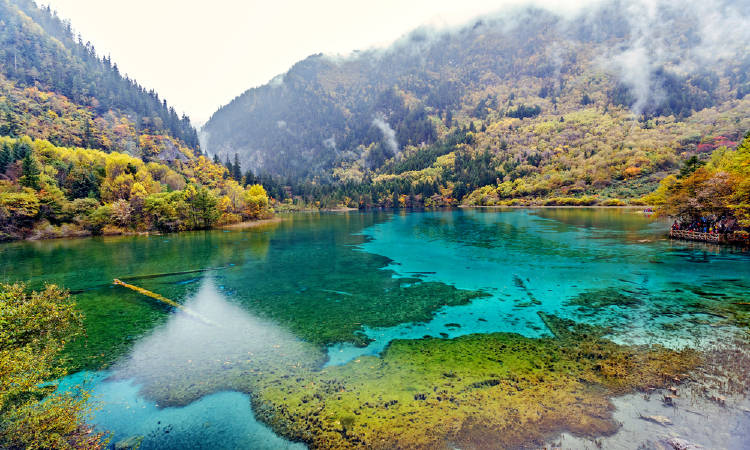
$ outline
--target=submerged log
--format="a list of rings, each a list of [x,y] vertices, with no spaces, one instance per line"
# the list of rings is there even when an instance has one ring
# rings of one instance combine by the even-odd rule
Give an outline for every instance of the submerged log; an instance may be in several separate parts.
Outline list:
[[[188,315],[208,325],[215,326],[218,325],[208,319],[184,306],[159,294],[150,291],[140,287],[126,283],[118,279],[114,279],[113,284],[121,286],[130,289],[143,295],[157,300],[168,305],[178,309],[184,312]]]
[[[221,270],[227,267],[218,267],[212,268],[208,267],[210,268],[205,268],[190,270],[171,272],[151,274],[130,276],[120,278],[123,280],[129,280],[148,279],[164,277],[180,275],[210,271],[217,270]]]

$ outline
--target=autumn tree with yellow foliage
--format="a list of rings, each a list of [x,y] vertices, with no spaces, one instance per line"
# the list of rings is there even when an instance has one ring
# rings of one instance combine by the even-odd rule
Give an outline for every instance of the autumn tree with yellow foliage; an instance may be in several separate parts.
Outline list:
[[[0,173],[0,240],[156,231],[169,232],[199,229],[267,217],[272,214],[267,193],[260,185],[243,186],[228,176],[227,168],[202,156],[167,163],[154,161],[145,162],[140,158],[121,153],[79,148],[58,147],[45,140],[33,140],[27,137],[13,139],[4,137],[0,143],[5,162]]]
[[[86,403],[88,396],[86,392],[57,392],[55,384],[49,382],[65,375],[66,371],[61,365],[59,355],[68,340],[80,332],[82,319],[68,293],[53,285],[46,286],[44,290],[37,292],[28,292],[23,284],[0,284],[0,448],[9,449],[95,449],[104,448],[106,440],[102,433],[93,432],[92,427],[86,423]]]
[[[724,146],[716,150],[707,164],[700,166],[688,163],[681,177],[671,175],[662,180],[657,190],[645,198],[648,203],[656,205],[660,214],[689,221],[708,216],[722,216],[735,218],[742,227],[750,228],[750,131],[734,151]]]

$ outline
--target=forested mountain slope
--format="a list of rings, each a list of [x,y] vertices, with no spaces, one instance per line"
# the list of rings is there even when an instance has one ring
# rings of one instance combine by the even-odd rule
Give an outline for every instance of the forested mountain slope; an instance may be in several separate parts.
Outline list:
[[[0,0],[0,241],[25,238],[42,238],[156,231],[179,231],[266,217],[273,213],[262,185],[254,185],[239,174],[239,164],[233,172],[202,155],[195,130],[186,116],[181,117],[152,91],[147,91],[133,80],[122,76],[110,59],[98,57],[93,46],[74,36],[70,24],[63,22],[48,8],[39,9],[31,0]]]
[[[438,203],[450,204],[487,185],[473,196],[491,203],[510,199],[592,194],[608,197],[632,198],[650,191],[662,177],[678,169],[684,159],[696,154],[705,159],[715,147],[735,145],[750,126],[750,50],[747,37],[748,0],[698,2],[602,2],[571,17],[537,9],[515,9],[452,31],[417,30],[387,49],[359,52],[347,57],[310,56],[265,86],[248,90],[217,111],[203,129],[204,149],[225,159],[238,152],[245,168],[276,175],[280,182],[292,185],[294,194],[356,204]]]
[[[139,157],[154,158],[163,150],[165,159],[174,158],[179,147],[198,148],[197,133],[186,116],[181,116],[153,91],[148,91],[133,80],[121,74],[110,58],[98,56],[94,46],[75,35],[70,23],[62,21],[48,7],[40,8],[31,0],[0,0],[0,130],[3,135],[27,135],[51,140],[56,145],[82,146],[112,151],[123,151]]]

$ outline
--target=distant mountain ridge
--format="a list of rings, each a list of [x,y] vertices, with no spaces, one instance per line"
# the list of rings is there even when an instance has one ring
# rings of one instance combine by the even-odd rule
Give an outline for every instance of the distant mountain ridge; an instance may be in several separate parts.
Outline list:
[[[215,113],[202,129],[205,150],[224,159],[238,152],[244,168],[275,175],[289,184],[311,181],[324,184],[371,183],[388,176],[434,168],[436,173],[415,175],[397,193],[427,179],[436,187],[425,191],[424,196],[461,183],[461,196],[485,185],[522,182],[537,185],[550,179],[553,166],[563,178],[529,195],[565,194],[565,188],[589,172],[589,178],[579,192],[592,192],[624,184],[642,187],[612,195],[633,196],[654,186],[660,174],[676,170],[684,156],[719,135],[735,143],[750,124],[746,120],[750,112],[745,97],[750,91],[750,50],[745,36],[750,2],[741,0],[678,3],[663,1],[655,3],[604,1],[570,19],[542,9],[526,8],[478,21],[456,31],[436,32],[425,29],[415,31],[386,50],[363,51],[342,59],[313,54],[267,85],[248,90]],[[486,150],[489,173],[479,176],[460,177],[454,164],[434,166],[439,156],[450,155],[476,160]],[[597,121],[617,138],[605,137],[598,143],[585,141]],[[611,165],[584,167],[595,154],[611,161]],[[715,33],[733,27],[723,40],[716,40]],[[568,115],[578,121],[563,126]],[[527,195],[513,188],[512,196]]]

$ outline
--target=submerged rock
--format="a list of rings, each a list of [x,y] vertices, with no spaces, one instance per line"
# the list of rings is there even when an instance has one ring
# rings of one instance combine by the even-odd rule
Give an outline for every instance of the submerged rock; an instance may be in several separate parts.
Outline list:
[[[666,443],[671,446],[675,450],[694,450],[703,448],[702,446],[692,443],[686,440],[681,438],[674,437],[667,439]]]
[[[139,448],[141,444],[145,437],[141,435],[135,435],[119,441],[114,444],[114,450],[134,450]]]
[[[672,425],[672,421],[668,418],[664,416],[658,415],[652,415],[646,416],[640,415],[640,418],[644,420],[664,426]]]

